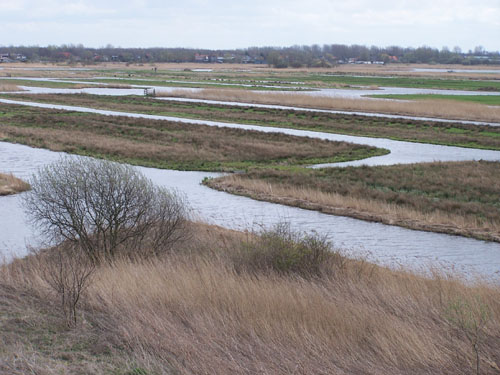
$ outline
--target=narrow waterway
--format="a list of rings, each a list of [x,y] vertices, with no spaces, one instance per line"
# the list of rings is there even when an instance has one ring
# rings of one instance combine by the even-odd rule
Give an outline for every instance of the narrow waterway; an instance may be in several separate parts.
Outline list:
[[[386,155],[355,161],[348,162],[334,165],[340,166],[381,165],[402,164],[439,161],[455,161],[478,160],[500,161],[500,151],[485,150],[428,144],[398,141],[381,138],[375,138],[335,134],[301,130],[229,123],[205,120],[190,119],[174,117],[104,110],[83,107],[51,104],[19,101],[4,99],[0,99],[0,103],[15,104],[44,108],[49,108],[72,111],[76,111],[100,114],[110,116],[124,116],[136,118],[143,118],[157,120],[163,120],[212,126],[235,128],[265,132],[275,132],[298,136],[317,138],[334,141],[343,141],[388,149],[390,153]],[[324,164],[317,167],[325,167],[333,164]]]
[[[295,229],[309,232],[314,231],[329,238],[337,246],[345,249],[354,256],[365,256],[368,260],[391,266],[400,265],[411,268],[427,267],[431,264],[449,267],[468,272],[474,271],[491,278],[498,278],[500,270],[500,244],[455,236],[410,230],[402,228],[348,218],[322,214],[318,212],[283,206],[228,194],[210,189],[200,184],[204,177],[217,177],[217,173],[173,171],[139,167],[140,170],[157,184],[180,191],[186,195],[192,208],[192,215],[207,222],[235,229],[256,229],[283,221],[289,221]],[[9,197],[0,197],[0,253],[8,259],[13,255],[21,256],[27,253],[26,244],[37,245],[37,237],[26,223],[21,204],[22,194]],[[27,178],[39,167],[58,159],[61,153],[15,144],[0,142],[0,169],[6,172],[11,172],[20,177]]]
[[[338,246],[348,250],[354,255],[366,256],[369,260],[386,265],[402,265],[408,267],[423,267],[436,263],[468,272],[475,271],[490,277],[498,277],[500,270],[500,244],[441,234],[416,231],[343,217],[332,216],[306,210],[257,201],[212,190],[199,184],[204,177],[216,177],[216,173],[170,171],[151,168],[139,168],[156,183],[185,193],[192,207],[194,216],[214,224],[236,229],[245,229],[271,225],[281,221],[290,221],[294,228],[303,231],[314,231],[327,236]],[[394,141],[383,139],[337,135],[333,134],[225,123],[91,109],[77,107],[1,100],[1,102],[97,113],[107,115],[115,115],[187,122],[203,125],[235,127],[270,132],[276,132],[334,140],[341,140],[387,148],[392,152],[388,155],[344,164],[355,165],[363,164],[381,165],[441,160],[500,160],[500,152]],[[0,198],[0,253],[7,257],[26,254],[26,244],[36,242],[37,237],[25,223],[25,216],[20,205],[21,195]],[[25,178],[39,167],[59,158],[58,153],[8,143],[0,142],[0,169]]]

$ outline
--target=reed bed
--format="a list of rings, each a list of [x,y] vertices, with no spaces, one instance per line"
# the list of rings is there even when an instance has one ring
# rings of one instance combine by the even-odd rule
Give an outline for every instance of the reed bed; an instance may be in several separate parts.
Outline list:
[[[272,245],[251,234],[235,233],[203,225],[196,230],[192,241],[163,258],[144,261],[118,260],[112,264],[100,265],[86,294],[81,312],[83,323],[69,331],[57,324],[58,304],[40,271],[49,259],[38,255],[3,266],[0,273],[0,309],[3,318],[0,322],[2,334],[0,368],[17,374],[28,368],[37,373],[72,370],[71,373],[105,373],[111,367],[122,373],[144,374],[253,374],[257,373],[276,374],[472,374],[475,368],[475,354],[464,330],[453,323],[453,307],[459,304],[472,320],[481,318],[477,311],[487,311],[480,333],[480,362],[482,374],[497,374],[500,366],[500,289],[497,285],[478,280],[466,283],[462,279],[434,270],[431,276],[424,277],[412,272],[383,268],[363,261],[346,258],[334,249],[327,268],[312,278],[280,273],[266,269],[250,271],[235,267],[236,261],[241,265],[242,255],[254,246]]]
[[[291,106],[306,108],[325,109],[349,111],[361,111],[365,112],[430,117],[458,120],[472,120],[494,122],[500,122],[500,109],[475,103],[468,103],[444,100],[435,101],[431,100],[407,101],[395,101],[368,99],[335,98],[297,93],[250,92],[245,90],[203,89],[198,91],[174,90],[170,92],[158,92],[156,96],[213,100],[220,101],[230,101],[247,103],[268,104]]]

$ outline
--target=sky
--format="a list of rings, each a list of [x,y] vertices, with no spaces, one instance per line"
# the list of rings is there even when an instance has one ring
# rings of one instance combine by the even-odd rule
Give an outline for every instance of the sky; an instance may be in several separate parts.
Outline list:
[[[500,0],[322,0],[253,0],[249,1],[227,0],[87,0],[0,0],[0,46],[82,44],[87,47],[101,47],[110,44],[116,47],[176,47],[218,49],[244,48],[254,46],[282,46],[322,44],[357,44],[384,47],[394,45],[405,47],[418,47],[424,45],[437,48],[458,46],[465,51],[481,46],[490,51],[500,51]]]

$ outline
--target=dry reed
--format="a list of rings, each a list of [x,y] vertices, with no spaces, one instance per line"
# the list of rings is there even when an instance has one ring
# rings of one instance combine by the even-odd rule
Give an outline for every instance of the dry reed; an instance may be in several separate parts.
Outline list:
[[[13,84],[0,84],[0,92],[18,92],[23,91],[25,90]]]
[[[307,108],[378,113],[439,118],[459,120],[471,120],[495,122],[500,122],[500,108],[474,103],[459,102],[446,100],[392,101],[385,100],[336,98],[298,93],[284,93],[254,92],[243,90],[215,89],[203,89],[198,91],[176,90],[168,92],[158,92],[156,96],[186,98],[249,103],[280,105]]]
[[[18,178],[13,176],[12,174],[6,174],[0,173],[0,196],[5,195],[10,195],[29,190],[31,186],[27,183]]]
[[[500,288],[480,281],[467,285],[461,280],[436,272],[429,278],[402,271],[394,271],[364,262],[342,258],[332,269],[330,276],[310,280],[275,274],[251,274],[235,271],[228,254],[237,250],[247,236],[229,234],[205,226],[190,252],[183,251],[161,259],[145,262],[118,261],[114,264],[101,266],[86,296],[84,315],[87,323],[76,329],[65,345],[57,344],[58,330],[53,328],[45,337],[53,337],[54,348],[45,347],[45,353],[28,346],[20,334],[10,333],[9,345],[2,347],[10,354],[19,349],[24,357],[45,356],[46,363],[62,365],[62,361],[54,363],[66,347],[71,347],[93,326],[110,355],[102,360],[117,363],[121,354],[143,371],[164,374],[191,374],[195,373],[240,374],[266,373],[271,374],[470,374],[474,366],[474,355],[465,333],[453,325],[448,316],[449,307],[457,301],[466,302],[470,313],[479,305],[488,310],[488,320],[481,333],[480,357],[482,374],[497,374],[500,363]],[[46,284],[38,271],[42,257],[36,256],[3,267],[0,276],[0,297],[4,303],[8,287],[20,310],[28,304],[32,313],[41,307],[29,298],[45,298],[47,311],[55,311]],[[25,321],[16,321],[2,303],[0,310],[11,325],[17,327]],[[12,356],[7,355],[3,361],[14,368],[16,363]],[[35,321],[25,316],[26,323]],[[6,326],[1,326],[3,338]],[[75,360],[82,357],[77,351]]]

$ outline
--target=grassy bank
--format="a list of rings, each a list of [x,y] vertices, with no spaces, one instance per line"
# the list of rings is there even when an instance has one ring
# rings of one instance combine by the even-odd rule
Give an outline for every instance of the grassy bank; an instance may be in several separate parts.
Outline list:
[[[444,100],[450,101],[468,102],[479,103],[484,105],[495,106],[500,106],[500,95],[449,95],[427,94],[408,94],[400,95],[392,94],[390,95],[370,95],[370,97],[375,98],[395,99],[402,100],[437,100],[441,101]]]
[[[457,146],[500,150],[500,127],[469,125],[457,123],[442,123],[430,121],[417,121],[401,119],[393,119],[303,111],[247,107],[157,100],[143,97],[119,97],[87,95],[83,94],[71,95],[21,95],[6,95],[13,99],[80,106],[103,109],[198,119],[207,119],[215,121],[250,124],[264,126],[310,130],[352,135],[389,138],[399,140]],[[281,94],[275,98],[296,97],[292,95]]]
[[[248,196],[256,199],[280,203],[328,213],[422,230],[454,234],[496,241],[500,241],[500,207],[497,200],[500,195],[500,185],[499,162],[475,162],[439,163],[369,167],[330,168],[319,170],[303,170],[294,172],[271,170],[253,170],[244,175],[228,176],[204,182],[210,187],[236,194]]]
[[[2,139],[48,149],[105,158],[140,165],[183,170],[226,171],[246,169],[251,166],[263,166],[293,167],[300,165],[361,159],[371,156],[385,154],[387,150],[341,142],[333,142],[301,137],[297,137],[276,133],[266,133],[172,122],[168,121],[115,117],[86,113],[63,111],[2,104],[0,118],[2,125]]]
[[[14,194],[25,191],[30,189],[30,185],[20,179],[15,177],[11,174],[6,174],[0,173],[0,196],[5,195],[9,195]]]
[[[282,93],[265,93],[245,92],[237,90],[226,90],[207,89],[196,92],[188,92],[180,90],[158,94],[167,97],[174,97],[238,102],[249,103],[270,104],[310,108],[379,113],[415,116],[432,117],[456,120],[472,120],[498,122],[500,117],[500,110],[476,103],[458,103],[454,101],[434,101],[404,102],[362,99],[336,98],[324,96],[315,96],[297,93],[293,95]]]
[[[250,374],[261,373],[284,374],[452,374],[457,375],[474,373],[476,354],[468,337],[470,324],[478,324],[479,358],[482,374],[497,374],[500,366],[500,288],[480,282],[466,285],[460,279],[447,277],[437,272],[429,278],[402,271],[393,271],[359,260],[348,259],[335,250],[329,253],[327,243],[316,238],[316,242],[280,231],[270,231],[259,237],[199,224],[193,227],[193,237],[161,258],[141,261],[119,260],[98,267],[81,303],[78,326],[70,329],[65,325],[57,298],[48,284],[43,270],[50,266],[50,259],[42,255],[32,256],[0,267],[0,371],[12,374],[36,373],[103,374]],[[295,268],[272,268],[273,260],[304,261],[301,257],[314,249],[321,255],[315,274],[302,274]]]

